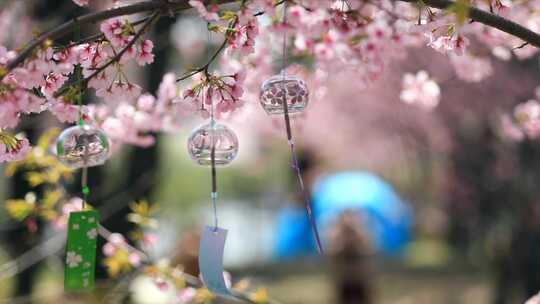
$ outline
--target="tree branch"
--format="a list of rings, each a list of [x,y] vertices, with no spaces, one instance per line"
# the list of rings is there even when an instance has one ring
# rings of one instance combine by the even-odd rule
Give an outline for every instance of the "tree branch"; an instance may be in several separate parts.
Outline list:
[[[64,36],[71,33],[77,28],[82,25],[90,23],[95,23],[104,20],[120,16],[129,15],[144,12],[159,10],[164,14],[168,14],[169,11],[179,11],[191,8],[187,0],[169,0],[165,1],[159,0],[150,0],[129,5],[113,9],[91,13],[77,17],[43,33],[38,37],[29,42],[27,46],[12,60],[6,66],[7,73],[23,62],[33,53],[34,49],[43,44],[46,40],[51,39],[53,40]],[[236,0],[219,0],[215,3],[220,4],[232,2]]]
[[[122,56],[130,49],[145,32],[149,29],[153,22],[155,22],[159,17],[159,12],[156,12],[149,17],[141,28],[133,37],[125,47],[112,58],[107,62],[103,65],[95,69],[95,71],[87,77],[76,83],[84,87],[88,86],[89,81],[100,73],[112,64],[120,61]],[[66,86],[62,89],[55,93],[55,97],[58,97],[65,93],[68,88],[74,84],[71,84]]]
[[[104,20],[120,16],[158,10],[165,14],[171,11],[175,12],[191,8],[187,0],[150,0],[129,5],[113,9],[91,13],[77,17],[45,32],[38,37],[29,42],[27,46],[12,60],[6,66],[6,72],[10,71],[26,60],[38,46],[42,45],[47,39],[56,39],[71,33],[78,27],[85,24],[98,22]],[[540,35],[514,22],[504,18],[479,9],[474,7],[470,7],[469,12],[469,17],[473,20],[498,29],[509,34],[519,38],[533,46],[540,47]],[[454,1],[448,0],[423,0],[424,4],[434,8],[445,9],[454,4]],[[209,3],[222,4],[234,2],[236,0],[207,0],[203,2]],[[419,0],[393,0],[413,3],[417,3]]]
[[[75,41],[67,45],[62,45],[54,47],[54,51],[60,51],[66,49],[72,48],[72,47],[87,43],[90,43],[98,41],[102,41],[106,38],[104,34],[100,32],[77,41]],[[152,16],[149,16],[133,22],[130,22],[130,25],[134,27],[138,25],[142,24],[148,20]]]
[[[540,35],[512,21],[502,17],[477,8],[470,5],[469,10],[469,18],[475,21],[500,30],[521,39],[528,44],[540,47]],[[430,7],[441,9],[446,9],[455,3],[454,1],[446,0],[422,0],[424,4]],[[412,3],[418,3],[418,0],[393,0],[396,1],[402,1]]]
[[[229,30],[233,30],[237,22],[237,18],[228,26],[224,40],[217,50],[214,53],[208,60],[206,64],[200,67],[195,69],[179,78],[175,81],[179,82],[191,77],[192,76],[204,71],[206,75],[207,74],[209,68],[212,63],[217,57],[225,48],[227,45],[229,37],[230,39]]]
[[[159,12],[155,12],[144,24],[142,27],[122,50],[118,53],[110,60],[105,64],[96,69],[93,73],[83,80],[84,86],[94,77],[104,70],[113,63],[120,61],[122,56],[130,49],[145,32],[149,29],[153,22],[155,22],[159,17]]]

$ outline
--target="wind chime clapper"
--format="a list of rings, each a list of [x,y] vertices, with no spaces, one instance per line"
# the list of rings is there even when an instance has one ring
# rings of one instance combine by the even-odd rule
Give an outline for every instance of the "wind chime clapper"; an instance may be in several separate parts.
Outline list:
[[[227,165],[234,160],[237,154],[239,145],[237,136],[231,129],[224,125],[216,122],[214,116],[214,105],[211,98],[210,88],[203,95],[203,99],[210,98],[210,121],[194,130],[190,136],[187,144],[188,152],[194,162],[199,165],[211,167],[211,191],[210,195],[212,203],[214,215],[214,225],[205,227],[202,233],[199,251],[199,267],[203,281],[206,286],[211,292],[227,297],[232,297],[231,293],[227,287],[223,275],[223,259],[224,249],[228,230],[218,227],[217,206],[217,173],[216,166],[223,166]]]
[[[104,164],[109,157],[109,141],[105,133],[93,126],[86,124],[81,119],[79,124],[68,128],[61,133],[56,142],[56,154],[60,161],[71,169],[82,169],[81,184],[81,189],[83,196],[82,211],[69,213],[66,252],[66,259],[64,283],[65,291],[73,292],[90,291],[94,288],[98,228],[99,218],[98,212],[94,210],[85,210],[86,201],[90,192],[87,183],[87,168]]]
[[[323,255],[324,253],[317,226],[312,210],[309,193],[306,193],[303,180],[296,153],[292,133],[289,114],[299,113],[305,110],[309,102],[309,90],[305,81],[298,76],[286,74],[287,60],[287,35],[285,30],[283,36],[281,74],[272,76],[262,83],[260,93],[260,104],[268,115],[283,115],[285,124],[287,139],[290,148],[293,171],[297,178],[299,186],[305,205],[306,211],[308,216],[319,254]],[[287,14],[287,1],[283,1],[283,25],[286,26]]]

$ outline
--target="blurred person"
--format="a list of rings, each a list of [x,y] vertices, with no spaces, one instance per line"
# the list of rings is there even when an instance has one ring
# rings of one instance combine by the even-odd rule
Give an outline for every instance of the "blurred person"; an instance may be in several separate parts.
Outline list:
[[[408,205],[400,199],[391,186],[378,177],[368,172],[354,171],[324,174],[320,161],[312,151],[304,150],[299,155],[299,166],[303,174],[306,190],[309,195],[331,269],[335,287],[338,304],[368,304],[373,302],[372,277],[375,273],[372,261],[375,252],[387,257],[400,257],[410,238],[410,228],[412,224],[412,213]],[[281,210],[278,216],[276,252],[277,259],[293,259],[317,254],[316,247],[308,216],[301,196],[297,194],[296,199]]]
[[[174,255],[172,261],[172,265],[180,265],[185,273],[197,277],[199,276],[199,269],[198,260],[199,250],[199,246],[201,235],[198,229],[191,229],[183,233],[176,245],[174,251]]]
[[[372,262],[372,250],[369,238],[363,229],[361,220],[354,211],[345,211],[339,217],[334,226],[332,226],[328,232],[328,241],[327,252],[335,283],[337,303],[342,304],[366,304],[373,303],[373,288],[371,283],[374,272]]]

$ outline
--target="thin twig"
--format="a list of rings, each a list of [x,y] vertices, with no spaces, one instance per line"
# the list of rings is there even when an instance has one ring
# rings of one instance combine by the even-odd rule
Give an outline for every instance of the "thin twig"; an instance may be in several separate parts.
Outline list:
[[[529,44],[530,43],[526,42],[522,44],[513,48],[512,50],[522,49],[523,48]]]
[[[540,47],[540,35],[527,28],[524,27],[517,23],[505,18],[477,8],[473,6],[468,6],[468,15],[470,19],[488,26],[495,28],[519,38],[533,46]],[[446,9],[456,3],[454,1],[446,0],[422,0],[422,3],[429,7],[441,9]],[[421,1],[415,0],[392,0],[395,1],[400,1],[412,3],[418,3]]]
[[[76,85],[81,85],[82,87],[86,87],[91,79],[92,79],[112,64],[120,61],[122,57],[138,40],[150,27],[159,17],[159,12],[155,12],[144,24],[142,28],[138,31],[125,47],[106,63],[98,68],[91,74],[87,77],[81,80],[67,85],[54,94],[55,97],[58,97],[65,93],[71,86]]]
[[[55,51],[58,51],[70,48],[79,45],[98,41],[102,41],[106,39],[103,33],[98,33],[82,39],[78,41],[73,42],[65,46],[60,46],[54,47]],[[132,26],[137,26],[147,21],[152,16],[149,16],[129,23]]]
[[[156,21],[159,15],[159,12],[155,12],[144,24],[142,28],[138,31],[129,43],[119,52],[110,60],[105,64],[94,71],[91,75],[87,77],[83,80],[83,84],[87,84],[91,79],[107,68],[107,67],[116,62],[119,62],[124,54],[135,44],[138,40],[150,27],[153,22]]]
[[[226,31],[225,39],[219,47],[209,59],[206,64],[200,67],[195,69],[183,76],[177,79],[176,81],[179,82],[191,77],[192,76],[202,72],[205,72],[205,74],[208,74],[208,70],[210,66],[213,62],[218,56],[225,48],[226,47],[231,34],[229,32],[233,32],[237,22],[238,22],[238,18],[236,17],[229,25]]]

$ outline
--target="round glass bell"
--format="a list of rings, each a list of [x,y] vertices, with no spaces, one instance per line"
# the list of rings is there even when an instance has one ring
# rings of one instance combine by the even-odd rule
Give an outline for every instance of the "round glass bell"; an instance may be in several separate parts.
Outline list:
[[[285,99],[289,115],[303,111],[308,104],[309,96],[308,88],[305,81],[294,75],[275,75],[263,82],[260,94],[260,102],[267,114],[283,114],[284,112],[283,102]]]
[[[56,152],[60,161],[67,166],[73,169],[102,165],[109,157],[109,142],[107,137],[104,132],[90,125],[84,124],[86,125],[78,125],[65,129],[59,136],[56,143]]]
[[[212,147],[215,149],[214,156],[215,165],[226,165],[236,158],[239,144],[237,136],[231,129],[224,125],[215,122],[213,127],[211,123],[207,123],[194,130],[188,140],[188,151],[191,157],[197,164],[201,165],[210,166],[211,164]]]

